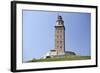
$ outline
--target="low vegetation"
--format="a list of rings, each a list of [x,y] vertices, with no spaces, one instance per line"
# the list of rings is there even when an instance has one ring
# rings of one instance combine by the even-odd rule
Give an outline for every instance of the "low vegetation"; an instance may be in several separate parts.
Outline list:
[[[65,56],[61,58],[51,58],[39,59],[34,59],[27,62],[45,62],[58,61],[67,61],[80,60],[87,60],[92,58],[89,56]]]

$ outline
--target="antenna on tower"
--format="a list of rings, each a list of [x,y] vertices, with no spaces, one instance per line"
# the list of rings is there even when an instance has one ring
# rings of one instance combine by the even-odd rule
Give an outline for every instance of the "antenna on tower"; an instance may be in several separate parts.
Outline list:
[[[57,12],[56,17],[58,21],[59,12]]]
[[[58,11],[57,16],[60,16]]]

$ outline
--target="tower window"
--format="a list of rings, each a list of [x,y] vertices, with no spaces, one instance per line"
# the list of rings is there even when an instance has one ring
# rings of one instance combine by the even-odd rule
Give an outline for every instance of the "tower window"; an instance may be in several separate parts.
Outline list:
[[[59,46],[56,47],[59,48]]]
[[[62,46],[59,47],[62,48]]]
[[[62,41],[60,41],[60,44],[62,44]]]

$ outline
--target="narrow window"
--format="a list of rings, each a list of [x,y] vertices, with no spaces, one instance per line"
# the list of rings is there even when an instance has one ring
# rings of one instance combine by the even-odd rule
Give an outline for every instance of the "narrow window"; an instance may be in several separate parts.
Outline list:
[[[60,41],[57,41],[57,45],[59,42]]]
[[[59,46],[56,47],[59,48]]]
[[[60,41],[60,44],[62,44],[62,41]]]

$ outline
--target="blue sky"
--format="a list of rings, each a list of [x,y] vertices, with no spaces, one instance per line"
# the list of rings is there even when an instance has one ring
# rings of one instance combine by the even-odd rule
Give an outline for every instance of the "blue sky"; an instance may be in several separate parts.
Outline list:
[[[43,11],[37,11],[27,10],[23,10],[23,38],[22,36],[23,40],[23,61],[25,61],[30,60],[34,58],[38,58],[42,57],[45,53],[52,49],[54,49],[54,37],[55,29],[54,27],[56,24],[57,17],[58,13],[60,14],[58,15],[61,15],[64,21],[65,31],[65,50],[67,51],[71,51],[75,52],[75,53],[83,56],[87,55],[89,56],[91,55],[90,50],[91,52],[90,44],[91,40],[90,42],[90,34],[91,30],[90,32],[91,22],[90,24],[91,20],[90,21],[91,17],[91,14],[89,13],[84,13],[70,12],[57,12]]]

